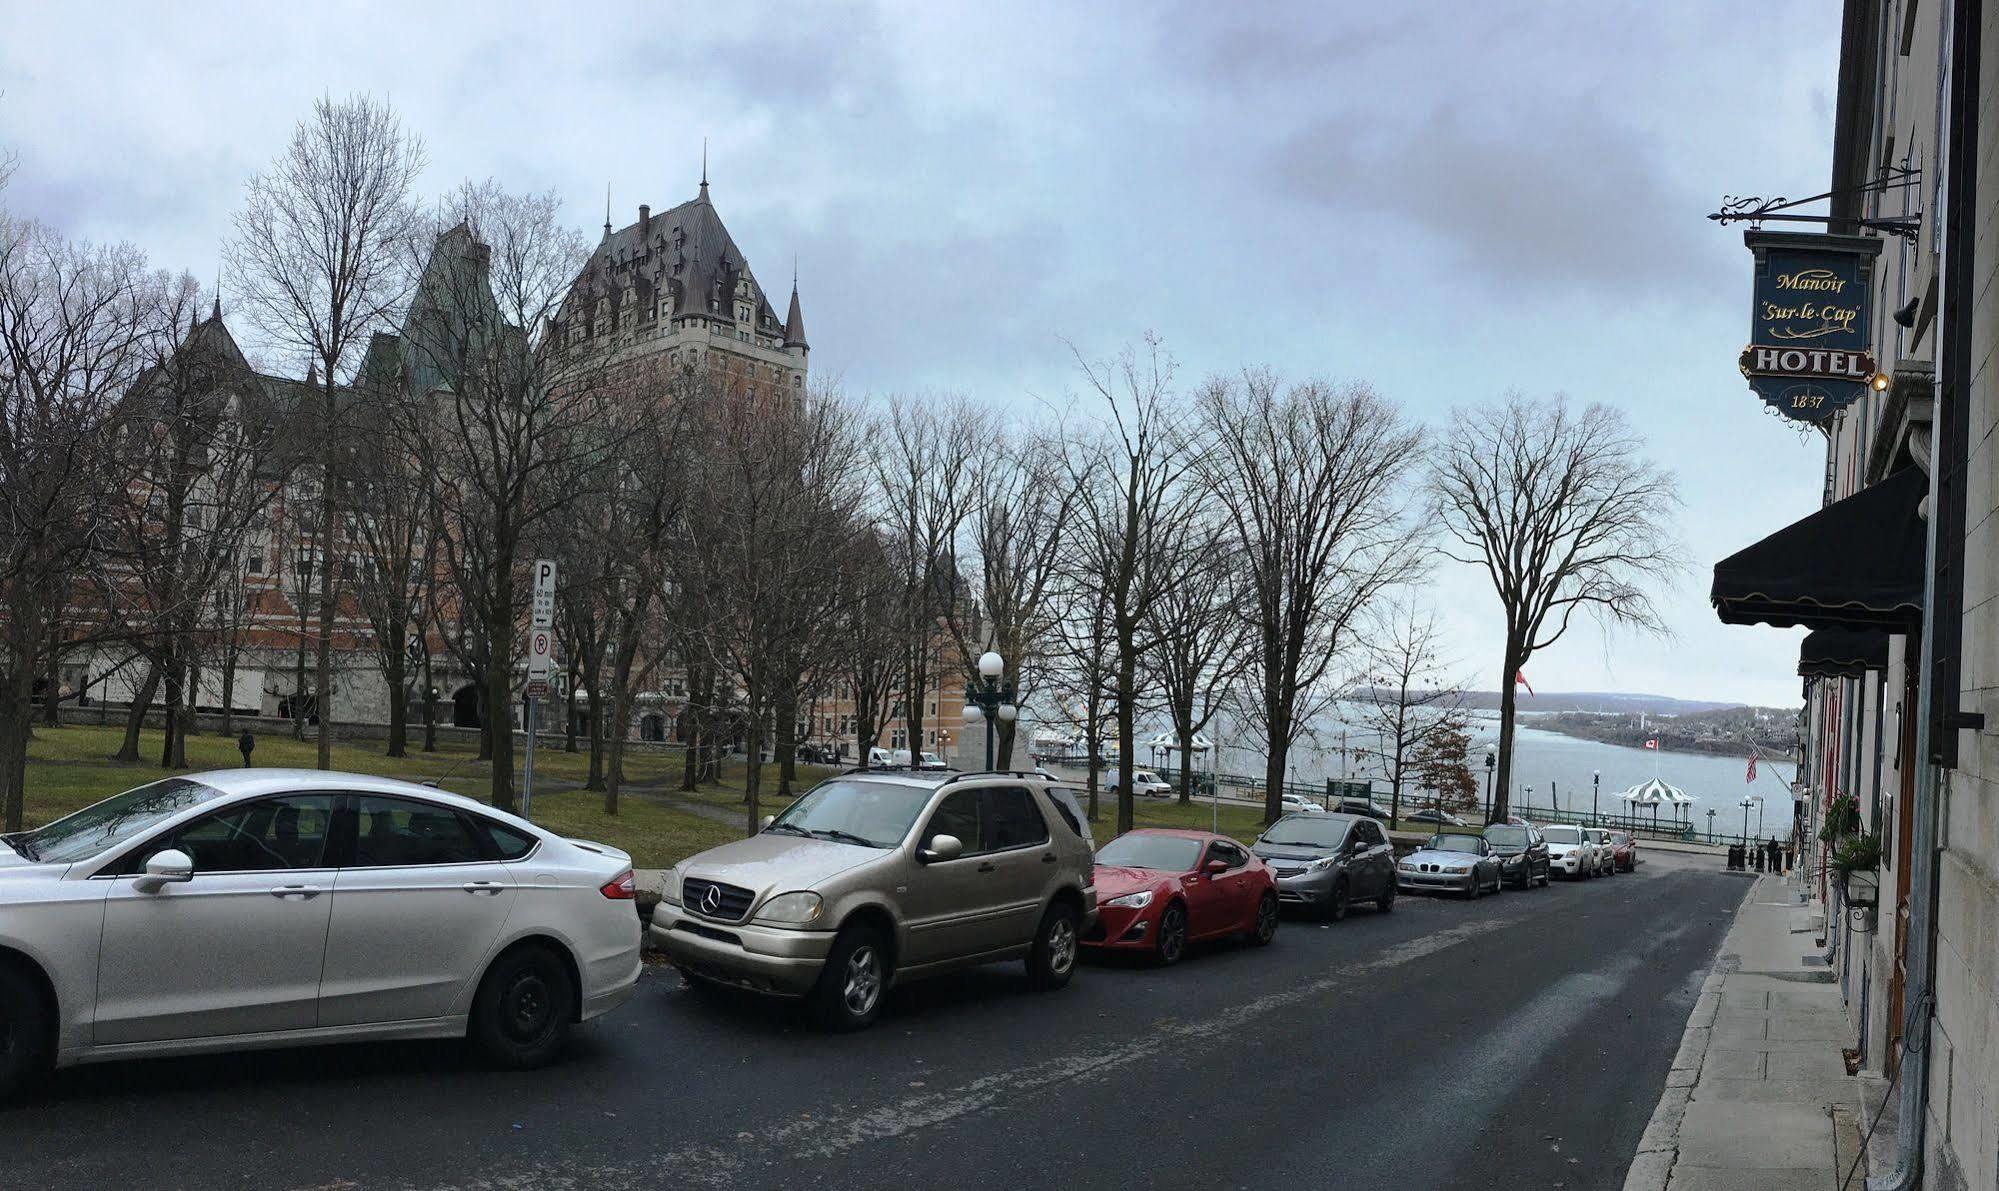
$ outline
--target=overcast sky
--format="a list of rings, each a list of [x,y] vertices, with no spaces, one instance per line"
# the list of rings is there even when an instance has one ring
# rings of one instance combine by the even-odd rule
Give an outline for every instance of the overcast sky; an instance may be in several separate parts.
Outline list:
[[[761,282],[781,296],[796,256],[815,375],[839,377],[851,393],[954,389],[999,406],[1061,401],[1076,388],[1064,337],[1095,357],[1155,331],[1179,362],[1183,383],[1253,363],[1293,376],[1367,380],[1423,422],[1511,389],[1610,401],[1628,410],[1681,483],[1688,575],[1663,600],[1677,637],[1667,642],[1579,629],[1528,668],[1537,690],[1616,690],[1794,705],[1797,631],[1721,626],[1706,603],[1712,562],[1818,506],[1823,446],[1761,411],[1733,363],[1746,338],[1750,259],[1737,232],[1705,221],[1723,193],[1816,194],[1827,185],[1839,18],[1836,2],[1530,3],[1347,4],[617,5],[586,10],[539,4],[301,6],[176,4],[17,5],[0,40],[0,145],[21,157],[6,203],[89,238],[133,240],[159,265],[211,278],[245,179],[268,162],[317,95],[366,91],[389,98],[429,147],[428,195],[469,177],[561,193],[572,221],[595,236],[608,184],[618,225],[694,196],[706,136],[713,200]],[[1497,608],[1480,575],[1444,569],[1430,588],[1469,682],[1497,686]]]

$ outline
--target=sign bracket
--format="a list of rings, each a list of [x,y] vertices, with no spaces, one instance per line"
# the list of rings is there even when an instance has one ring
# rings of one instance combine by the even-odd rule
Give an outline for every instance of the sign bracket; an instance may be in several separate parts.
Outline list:
[[[1914,242],[1920,231],[1921,211],[1909,215],[1878,218],[1839,217],[1790,213],[1795,208],[1843,196],[1879,193],[1920,185],[1922,172],[1919,167],[1889,166],[1877,179],[1843,190],[1833,190],[1804,198],[1794,199],[1778,196],[1767,199],[1757,196],[1724,196],[1721,210],[1708,215],[1709,219],[1723,225],[1746,221],[1754,227],[1766,221],[1830,224],[1837,222],[1854,223],[1867,229],[1890,233]]]

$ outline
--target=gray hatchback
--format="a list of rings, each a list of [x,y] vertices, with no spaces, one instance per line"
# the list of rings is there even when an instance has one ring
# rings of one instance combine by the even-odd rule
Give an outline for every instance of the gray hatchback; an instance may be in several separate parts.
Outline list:
[[[1343,919],[1354,901],[1371,902],[1383,913],[1392,909],[1397,887],[1393,849],[1377,821],[1356,814],[1286,814],[1265,830],[1250,849],[1268,866],[1275,880],[1280,902],[1307,907],[1335,921]]]

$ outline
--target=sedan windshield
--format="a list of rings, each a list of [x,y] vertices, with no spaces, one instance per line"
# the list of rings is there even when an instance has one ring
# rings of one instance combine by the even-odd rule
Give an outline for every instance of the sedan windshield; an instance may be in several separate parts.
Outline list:
[[[1527,845],[1527,831],[1525,827],[1497,825],[1485,829],[1485,837],[1494,844],[1512,847],[1519,847]]]
[[[1572,827],[1550,827],[1543,830],[1543,837],[1551,844],[1570,845],[1575,845],[1581,842],[1579,829]]]
[[[1097,851],[1096,862],[1100,865],[1177,872],[1192,871],[1201,848],[1201,840],[1177,836],[1151,835],[1131,833],[1112,841]]]
[[[893,848],[901,843],[935,791],[930,787],[860,780],[831,780],[814,787],[781,813],[767,830],[783,834],[799,834],[877,848]]]
[[[1263,834],[1257,843],[1271,845],[1315,847],[1335,849],[1343,845],[1348,828],[1347,820],[1319,815],[1301,815],[1284,816]]]
[[[29,860],[66,863],[84,859],[140,836],[176,814],[221,795],[221,790],[186,778],[167,778],[117,795],[9,840]]]
[[[1429,849],[1437,851],[1469,853],[1475,854],[1479,852],[1481,837],[1466,835],[1437,835],[1432,838],[1429,844]]]

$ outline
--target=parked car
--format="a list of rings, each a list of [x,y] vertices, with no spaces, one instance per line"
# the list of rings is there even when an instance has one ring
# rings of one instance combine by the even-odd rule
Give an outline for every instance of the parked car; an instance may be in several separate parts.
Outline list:
[[[1537,885],[1545,886],[1552,880],[1548,845],[1537,830],[1530,826],[1507,823],[1486,826],[1483,833],[1500,859],[1502,875],[1506,881],[1524,889]]]
[[[1101,912],[1096,926],[1084,935],[1084,945],[1098,949],[1148,952],[1163,966],[1179,962],[1189,942],[1234,934],[1247,935],[1256,945],[1268,945],[1277,930],[1279,911],[1275,884],[1269,869],[1244,846],[1230,838],[1197,831],[1140,828],[1107,843],[1096,855],[1096,880]]]
[[[937,753],[920,751],[913,754],[909,749],[898,749],[893,751],[890,765],[922,770],[944,770],[949,768]]]
[[[1613,875],[1618,871],[1614,855],[1614,847],[1609,830],[1597,828],[1585,828],[1585,834],[1596,849],[1597,875]]]
[[[1295,794],[1285,793],[1280,795],[1281,814],[1326,814],[1324,807],[1307,797]]]
[[[1397,884],[1408,890],[1447,890],[1459,892],[1474,900],[1488,891],[1498,891],[1503,887],[1499,859],[1484,836],[1468,832],[1449,832],[1435,835],[1423,846],[1400,860],[1397,865]]]
[[[1634,837],[1624,831],[1614,831],[1609,833],[1613,854],[1614,868],[1630,871],[1634,871],[1638,863],[1638,846]]]
[[[250,768],[171,777],[129,790],[37,829],[0,837],[0,1036],[0,1092],[19,1086],[47,1065],[372,1038],[466,1037],[489,1061],[516,1068],[537,1065],[558,1054],[570,1024],[607,1012],[630,998],[641,969],[630,857],[604,845],[569,840],[463,797],[394,780],[329,772]]]
[[[896,760],[896,752],[878,747],[871,747],[868,751],[866,766],[870,768],[889,768],[906,764],[906,761],[900,762]]]
[[[1551,870],[1573,878],[1586,878],[1596,875],[1600,867],[1595,843],[1580,825],[1567,824],[1544,826],[1540,831],[1549,848]]]
[[[1431,808],[1426,808],[1403,816],[1406,822],[1442,825],[1453,827],[1462,827],[1467,825],[1464,820],[1449,812]]]
[[[1042,988],[1060,988],[1071,978],[1079,936],[1097,912],[1091,853],[1077,815],[1040,780],[1022,776],[912,771],[844,774],[817,784],[751,837],[699,853],[670,869],[649,936],[697,990],[728,987],[803,1000],[819,1023],[835,1029],[863,1028],[879,1016],[883,994],[898,982],[988,962],[1023,958],[1030,979]]]
[[[1159,777],[1154,771],[1140,769],[1133,772],[1132,786],[1134,797],[1168,797],[1173,791],[1173,786]],[[1105,790],[1113,796],[1119,792],[1119,780],[1114,769],[1109,775]]]
[[[1340,798],[1334,802],[1331,808],[1335,812],[1369,818],[1382,823],[1388,823],[1393,819],[1389,810],[1369,800],[1353,798]]]
[[[1372,902],[1381,913],[1391,911],[1396,894],[1394,850],[1377,822],[1352,815],[1320,813],[1315,815],[1285,815],[1264,831],[1250,849],[1270,869],[1280,902],[1304,906],[1334,921],[1342,920],[1354,901]]]

